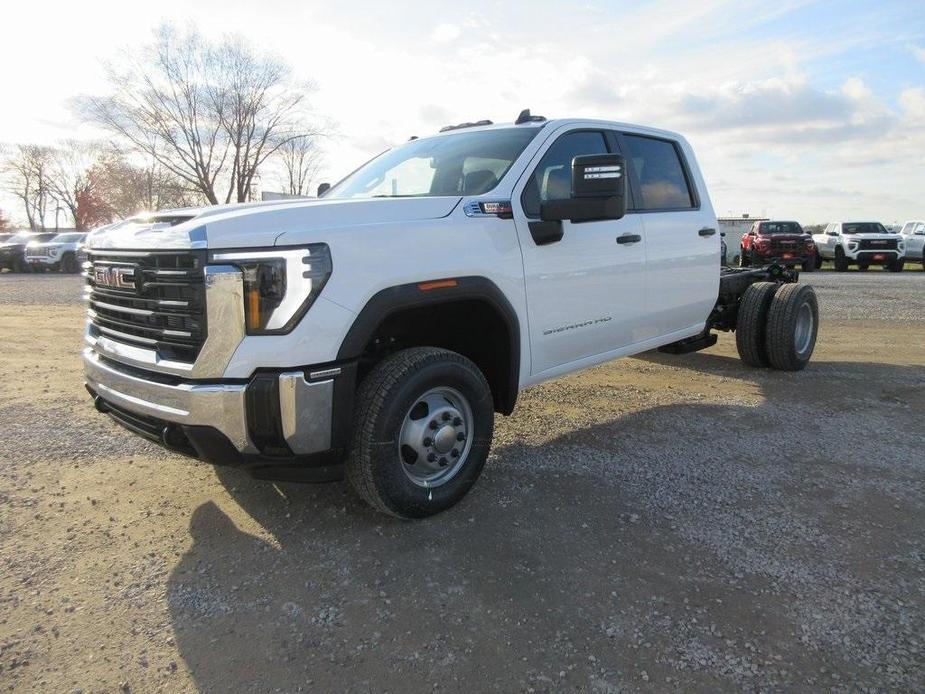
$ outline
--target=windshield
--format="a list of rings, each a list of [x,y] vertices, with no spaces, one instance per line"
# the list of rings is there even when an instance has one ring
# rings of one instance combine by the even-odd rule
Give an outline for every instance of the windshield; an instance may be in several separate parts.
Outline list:
[[[842,234],[886,234],[887,232],[881,223],[864,222],[862,223],[843,223],[842,228]]]
[[[25,243],[32,239],[35,235],[31,233],[27,232],[21,232],[13,235],[5,242],[12,244]]]
[[[54,237],[53,241],[57,243],[69,243],[78,242],[83,240],[85,235],[78,233],[73,233],[71,234],[61,234],[55,237]]]
[[[764,235],[787,234],[802,234],[803,230],[797,222],[765,222],[760,224],[760,233]]]
[[[509,128],[457,133],[412,141],[384,153],[359,169],[326,193],[325,198],[425,197],[436,196],[478,195],[489,191],[495,187],[540,129],[533,127],[514,127]]]

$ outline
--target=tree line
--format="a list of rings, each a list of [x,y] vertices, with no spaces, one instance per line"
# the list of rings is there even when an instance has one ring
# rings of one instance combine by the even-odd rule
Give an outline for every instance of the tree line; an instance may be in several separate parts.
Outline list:
[[[23,144],[7,145],[2,152],[2,180],[5,190],[16,199],[30,229],[47,229],[63,212],[82,231],[142,211],[203,204],[219,204],[252,200],[259,177],[272,175],[279,188],[290,195],[307,195],[322,158],[318,142],[327,133],[313,120],[308,97],[314,90],[312,83],[295,79],[289,66],[234,36],[210,42],[193,30],[182,34],[169,25],[162,25],[148,45],[125,50],[105,67],[109,89],[106,94],[77,96],[71,103],[76,113],[103,134],[97,142],[66,140],[53,145]]]

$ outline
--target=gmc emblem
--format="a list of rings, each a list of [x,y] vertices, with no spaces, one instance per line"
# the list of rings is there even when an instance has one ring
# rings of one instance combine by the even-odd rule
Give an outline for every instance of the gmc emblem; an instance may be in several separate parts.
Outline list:
[[[94,268],[94,281],[97,286],[107,288],[135,290],[135,272],[134,268],[119,267],[102,267],[98,268]]]

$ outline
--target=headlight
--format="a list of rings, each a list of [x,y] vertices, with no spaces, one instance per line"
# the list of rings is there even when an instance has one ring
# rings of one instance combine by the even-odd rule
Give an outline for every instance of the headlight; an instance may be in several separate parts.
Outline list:
[[[50,248],[49,250],[49,254],[52,258],[53,257],[57,256],[59,252],[57,248]]]
[[[329,247],[325,244],[314,244],[304,247],[260,250],[220,251],[211,254],[211,262],[223,262],[240,267],[243,273],[244,289],[244,308],[247,333],[252,335],[269,334],[282,334],[290,332],[317,298],[331,274],[332,268]]]

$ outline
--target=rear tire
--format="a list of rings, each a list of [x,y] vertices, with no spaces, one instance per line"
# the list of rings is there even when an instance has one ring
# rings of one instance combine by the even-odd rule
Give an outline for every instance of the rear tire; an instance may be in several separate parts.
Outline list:
[[[894,260],[889,263],[887,267],[890,272],[900,272],[903,270],[905,262],[904,260]]]
[[[766,328],[768,311],[778,285],[771,282],[760,282],[752,285],[744,292],[739,307],[735,331],[737,351],[743,363],[753,367],[766,367],[770,363],[766,348]]]
[[[428,347],[419,347],[400,351],[385,358],[366,376],[357,393],[352,445],[346,463],[346,478],[360,497],[375,509],[402,518],[423,518],[448,509],[462,499],[478,478],[487,458],[493,434],[494,411],[491,391],[481,371],[466,357],[451,351]]]
[[[813,288],[808,285],[791,283],[782,285],[778,288],[772,300],[768,314],[766,336],[766,349],[772,368],[787,371],[795,371],[802,370],[810,360],[818,333],[818,302]]]
[[[839,272],[843,272],[848,271],[849,263],[844,253],[844,250],[840,247],[835,248],[834,262],[835,270]]]

